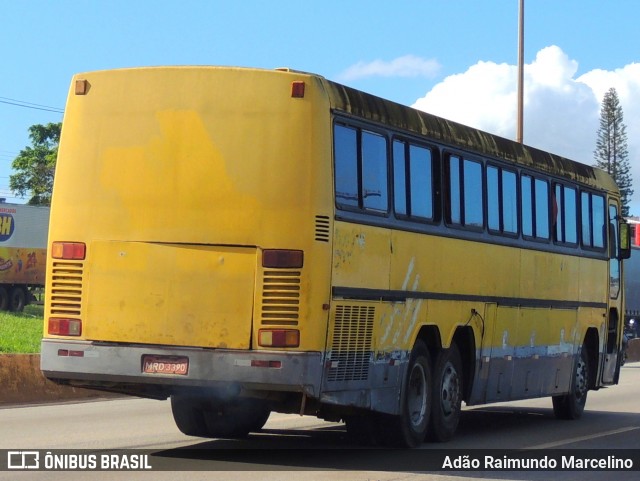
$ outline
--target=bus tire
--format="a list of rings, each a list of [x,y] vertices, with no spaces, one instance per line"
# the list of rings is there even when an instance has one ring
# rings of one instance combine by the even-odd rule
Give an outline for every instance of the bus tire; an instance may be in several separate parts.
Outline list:
[[[11,312],[22,312],[26,304],[26,295],[25,290],[21,287],[15,287],[10,290],[9,305]]]
[[[234,399],[236,400],[225,402],[212,402],[209,409],[206,409],[203,413],[205,422],[207,429],[207,436],[214,438],[227,438],[232,439],[245,438],[251,432],[255,432],[260,431],[270,416],[270,411],[262,401],[250,399]]]
[[[414,448],[424,442],[429,425],[432,400],[431,396],[432,388],[432,372],[429,352],[426,346],[421,340],[417,340],[411,353],[401,399],[401,412],[398,416],[385,415],[381,416],[380,428],[387,433],[386,443],[396,447],[405,447]]]
[[[373,412],[365,412],[365,413],[350,415],[344,418],[344,421],[346,426],[347,436],[350,441],[363,446],[376,446],[385,444],[384,415]]]
[[[9,295],[7,290],[4,286],[0,286],[0,310],[4,311],[8,310],[9,306]]]
[[[461,406],[463,391],[462,360],[457,346],[454,342],[449,349],[442,349],[437,357],[434,369],[434,378],[432,396],[432,403],[431,422],[428,437],[431,441],[446,442],[453,438],[461,416]]]
[[[204,437],[208,437],[208,432],[204,417],[203,400],[193,397],[172,395],[171,398],[171,408],[175,423],[179,430],[184,434],[191,436]]]
[[[574,368],[572,379],[570,393],[563,395],[553,396],[552,399],[554,414],[558,419],[572,420],[579,419],[582,415],[584,411],[587,399],[590,370],[589,362],[586,345],[582,344]]]

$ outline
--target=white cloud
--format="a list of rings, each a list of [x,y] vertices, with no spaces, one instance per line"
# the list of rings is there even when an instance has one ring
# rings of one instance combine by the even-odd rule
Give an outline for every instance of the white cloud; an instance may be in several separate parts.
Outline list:
[[[377,60],[370,62],[360,62],[350,67],[337,77],[342,81],[351,81],[363,78],[376,76],[381,77],[420,77],[433,78],[439,71],[441,67],[437,60],[433,59],[425,59],[412,55],[406,55],[389,61]]]
[[[526,65],[524,71],[524,142],[529,145],[562,155],[587,164],[592,164],[599,121],[601,102],[605,92],[612,87],[616,88],[623,109],[628,138],[629,155],[635,187],[631,212],[640,215],[640,64],[631,64],[613,71],[595,70],[575,78],[579,63],[571,59],[557,46],[550,46],[539,51],[534,61]],[[416,108],[508,138],[515,138],[517,107],[517,66],[490,62],[478,62],[463,73],[447,77],[413,105]]]

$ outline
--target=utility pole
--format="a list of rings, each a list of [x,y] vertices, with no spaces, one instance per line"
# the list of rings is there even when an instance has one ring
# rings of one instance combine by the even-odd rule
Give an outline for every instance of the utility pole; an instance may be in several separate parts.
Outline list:
[[[517,92],[518,100],[517,123],[516,141],[519,143],[523,143],[523,94],[524,72],[524,0],[519,0],[519,26],[518,33],[519,31],[518,44],[518,94]]]

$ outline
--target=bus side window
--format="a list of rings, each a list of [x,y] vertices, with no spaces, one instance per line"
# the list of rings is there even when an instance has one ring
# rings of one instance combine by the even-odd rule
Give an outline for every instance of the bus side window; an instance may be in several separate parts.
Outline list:
[[[599,248],[604,248],[605,246],[606,225],[605,220],[605,202],[604,197],[592,194],[592,202],[593,246]]]
[[[586,192],[581,192],[581,209],[582,243],[584,247],[602,250],[605,246],[607,226],[605,222],[605,201],[603,196]]]
[[[468,227],[475,229],[482,229],[484,225],[483,194],[483,171],[481,163],[451,155],[448,160],[448,189],[446,218],[450,224]]]
[[[609,264],[610,268],[610,297],[615,300],[618,296],[620,291],[620,263],[618,259],[619,255],[618,242],[618,211],[616,205],[609,205],[609,254],[610,260]]]
[[[554,239],[557,243],[573,244],[577,244],[577,198],[575,189],[561,184],[555,184],[555,193],[554,198],[556,203],[555,207],[556,211]]]
[[[432,221],[434,217],[434,193],[432,152],[429,148],[420,146],[401,140],[394,140],[393,144],[394,186],[394,202],[396,215],[409,218],[416,221]]]
[[[362,131],[362,207],[369,210],[373,210],[381,212],[387,212],[388,208],[388,184],[387,147],[386,139],[381,135],[370,132]]]
[[[533,195],[532,182],[532,177],[527,175],[521,175],[521,198],[522,220],[522,232],[524,236],[533,237],[534,232],[533,229],[533,204],[532,199]]]
[[[405,142],[395,140],[393,143],[393,164],[394,168],[393,172],[394,180],[394,202],[395,214],[402,216],[409,215],[407,190],[408,180],[408,176],[406,162],[406,146]]]
[[[358,170],[357,147],[357,132],[355,129],[340,125],[335,125],[334,132],[335,183],[336,199],[338,207],[353,207],[357,208],[359,205],[359,185]]]
[[[335,192],[337,207],[355,210],[368,210],[387,213],[388,207],[388,184],[387,141],[382,135],[343,125],[336,124],[334,128]]]
[[[489,230],[508,235],[516,235],[518,232],[518,219],[517,208],[518,204],[517,195],[517,173],[494,166],[488,165],[486,169],[487,189],[487,210],[488,216],[487,221]]]
[[[541,239],[549,239],[549,194],[548,183],[544,180],[538,179],[536,178],[534,183],[535,189],[535,237]]]

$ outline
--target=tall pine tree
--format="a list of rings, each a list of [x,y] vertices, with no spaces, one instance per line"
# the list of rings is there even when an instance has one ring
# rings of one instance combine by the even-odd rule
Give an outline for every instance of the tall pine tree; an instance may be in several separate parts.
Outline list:
[[[600,114],[600,122],[594,154],[596,166],[608,172],[616,182],[620,190],[621,196],[621,212],[624,217],[629,216],[629,204],[633,193],[627,143],[626,127],[623,121],[623,111],[615,88],[611,88],[605,94],[602,102]]]

